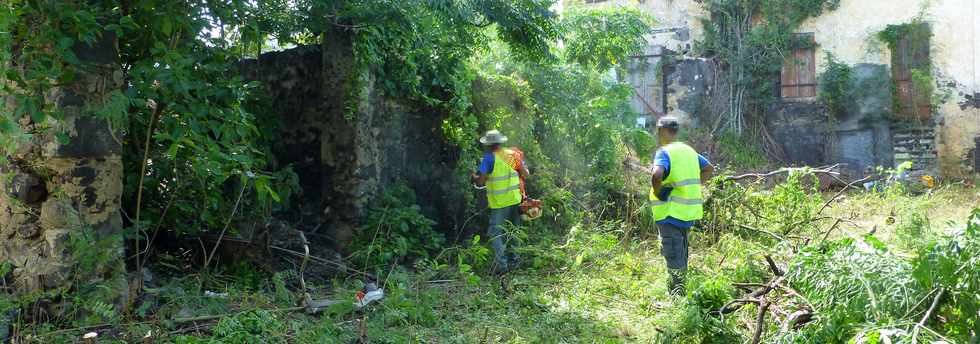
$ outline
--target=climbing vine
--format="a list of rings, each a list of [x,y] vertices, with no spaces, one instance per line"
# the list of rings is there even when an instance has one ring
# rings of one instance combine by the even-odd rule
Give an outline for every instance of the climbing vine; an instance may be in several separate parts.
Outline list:
[[[25,127],[20,124],[22,118],[29,118],[34,124],[30,129],[39,130],[47,126],[46,119],[50,117],[60,118],[61,114],[46,100],[52,89],[73,79],[79,60],[72,49],[76,43],[92,44],[102,32],[102,27],[96,23],[105,10],[98,6],[84,6],[72,2],[50,1],[26,1],[14,0],[0,6],[0,95],[0,150],[0,159],[4,159],[19,145],[38,132],[25,131]]]
[[[819,99],[828,106],[831,115],[839,117],[845,116],[853,103],[852,68],[848,65],[840,61],[832,54],[828,52],[825,56],[825,60],[826,70],[820,75],[820,86]]]
[[[908,99],[902,94],[901,86],[897,84],[892,84],[893,112],[903,118],[910,116],[917,119],[921,117],[920,106],[927,106],[934,109],[944,100],[937,98],[942,96],[936,94],[936,83],[929,54],[932,32],[931,28],[920,15],[908,23],[892,25],[888,25],[885,29],[877,33],[876,37],[886,45],[892,53],[892,69],[899,68],[898,74],[908,73],[907,77],[909,82]]]
[[[774,90],[785,55],[798,45],[812,43],[793,39],[793,33],[806,20],[837,8],[841,0],[711,0],[702,2],[708,16],[701,20],[705,31],[703,40],[697,45],[702,53],[719,61],[724,71],[729,90],[725,109],[720,109],[727,128],[740,133],[751,121],[760,119],[765,107],[775,99]]]

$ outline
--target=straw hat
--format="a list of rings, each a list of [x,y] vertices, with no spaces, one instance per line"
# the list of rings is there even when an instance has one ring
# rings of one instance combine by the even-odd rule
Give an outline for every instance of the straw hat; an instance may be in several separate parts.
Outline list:
[[[484,136],[479,139],[480,143],[485,145],[498,144],[506,143],[509,139],[497,130],[491,130],[486,132]]]

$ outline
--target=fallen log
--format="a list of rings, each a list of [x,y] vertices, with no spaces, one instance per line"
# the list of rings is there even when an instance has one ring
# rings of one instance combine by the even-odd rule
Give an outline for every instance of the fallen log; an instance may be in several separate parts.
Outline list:
[[[779,268],[773,259],[770,255],[766,254],[764,257],[774,275],[778,276],[782,276],[786,273],[780,268]]]
[[[808,310],[797,310],[788,316],[781,326],[780,333],[788,332],[791,329],[796,330],[800,329],[804,325],[812,320],[812,311]]]

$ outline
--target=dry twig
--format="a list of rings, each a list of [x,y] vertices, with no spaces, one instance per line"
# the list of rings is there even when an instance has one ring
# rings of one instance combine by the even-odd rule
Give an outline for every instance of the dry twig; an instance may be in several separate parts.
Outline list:
[[[206,256],[204,265],[202,269],[203,271],[207,271],[209,264],[213,258],[215,253],[216,252],[234,217],[238,209],[247,187],[247,181],[243,183],[241,190],[229,216],[224,227],[219,235],[218,239],[212,249],[210,253]]]
[[[859,183],[866,181],[871,177],[866,175],[866,177],[853,181],[848,184],[843,188],[836,194],[825,202],[821,208],[817,211],[816,215],[821,214],[828,206],[845,192],[852,186]]]
[[[837,218],[833,224],[824,234],[821,240],[821,242],[825,242],[833,230],[837,228],[837,227],[842,221],[842,219],[838,218]]]

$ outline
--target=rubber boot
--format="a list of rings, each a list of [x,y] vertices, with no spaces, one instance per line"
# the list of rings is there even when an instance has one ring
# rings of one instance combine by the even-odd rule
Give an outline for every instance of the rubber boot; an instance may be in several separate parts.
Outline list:
[[[683,295],[685,292],[685,282],[687,269],[668,269],[668,273],[669,277],[668,282],[668,292],[672,295]]]

